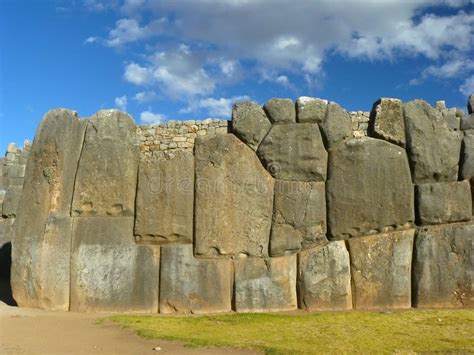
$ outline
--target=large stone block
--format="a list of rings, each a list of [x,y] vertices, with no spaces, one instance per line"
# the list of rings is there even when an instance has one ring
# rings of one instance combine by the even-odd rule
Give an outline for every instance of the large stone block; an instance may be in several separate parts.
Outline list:
[[[201,259],[194,259],[192,245],[175,245],[162,247],[160,293],[160,313],[204,313],[227,312],[231,311],[232,287],[231,260]]]
[[[458,166],[461,148],[462,133],[451,130],[442,116],[441,112],[433,108],[423,100],[415,100],[404,104],[405,125],[406,129],[407,151],[411,166],[414,183],[418,184],[432,182],[457,181],[458,177]]]
[[[134,231],[137,242],[149,244],[192,243],[193,237],[194,176],[194,155],[190,152],[175,150],[176,151],[155,152],[153,157],[140,160],[136,202],[136,211]]]
[[[283,99],[273,98],[265,102],[264,109],[268,116],[271,122],[278,124],[281,123],[292,123],[296,122],[296,114],[295,105],[291,99]]]
[[[326,181],[327,159],[327,153],[323,143],[318,125],[311,123],[294,123],[296,124],[275,125],[264,139],[257,151],[259,157],[265,167],[275,178],[283,180],[304,181]]]
[[[302,96],[298,98],[296,102],[297,114],[297,121],[303,123],[311,122],[312,123],[319,123],[323,122],[326,116],[328,101],[323,99],[307,97]]]
[[[375,102],[373,106],[369,123],[369,134],[374,137],[383,139],[387,141],[398,145],[404,148],[406,143],[405,132],[405,127],[403,109],[403,104],[399,99],[387,98],[382,98]]]
[[[352,137],[352,122],[349,113],[336,103],[332,102],[327,105],[327,109],[325,119],[319,124],[322,132],[322,135],[325,145],[328,149],[334,146],[338,143],[348,138]]]
[[[0,248],[5,244],[10,242],[12,241],[13,233],[13,226],[15,219],[16,218],[0,218]]]
[[[225,134],[196,140],[195,153],[195,254],[205,256],[237,256],[241,254],[260,257],[268,255],[268,245],[270,233],[273,203],[273,180],[263,167],[253,151],[231,134]]]
[[[27,166],[23,191],[18,208],[21,212],[17,216],[14,226],[14,237],[12,243],[12,259],[11,282],[14,297],[20,306],[68,309],[68,299],[63,298],[69,286],[68,279],[69,271],[68,264],[70,243],[69,216],[77,165],[83,141],[86,121],[78,119],[75,112],[63,109],[48,111],[37,130],[34,142],[31,148]],[[57,265],[63,265],[61,270],[56,269]]]
[[[474,224],[451,224],[418,228],[415,243],[413,269],[413,305],[417,307],[457,307],[474,305]]]
[[[275,183],[275,189],[273,219],[270,241],[270,256],[280,256],[293,253],[303,248],[309,248],[327,242],[326,235],[326,211],[325,184],[317,182],[308,182],[286,181],[277,180]]]
[[[377,235],[360,238],[350,239],[348,243],[351,265],[353,291],[353,306],[357,309],[411,308],[411,272],[413,245],[415,230],[410,230]]]
[[[462,118],[461,121],[461,130],[467,131],[470,130],[474,129],[474,114],[469,114],[469,115]]]
[[[417,220],[421,224],[436,224],[469,221],[472,216],[472,210],[471,189],[469,180],[458,182],[437,183],[416,185],[415,189],[416,199]]]
[[[84,145],[79,163],[72,206],[72,215],[77,216],[133,216],[135,200],[139,154],[139,143],[136,133],[136,126],[132,117],[125,113],[115,110],[101,110],[90,118],[85,135]]]
[[[352,308],[351,278],[349,253],[346,248],[344,241],[333,241],[323,247],[302,252],[298,256],[298,283],[299,307],[308,310],[346,310]]]
[[[133,217],[76,217],[74,226],[71,255],[71,311],[90,312],[158,312],[159,268],[160,250],[157,246],[137,245],[134,240],[133,231]]]
[[[23,188],[22,186],[12,186],[7,189],[3,202],[3,207],[2,212],[3,216],[8,217],[15,217],[17,213]]]
[[[461,167],[460,174],[463,179],[469,179],[474,178],[474,130],[468,130],[464,132],[462,155],[461,160]]]
[[[232,125],[233,133],[237,135],[241,140],[254,150],[256,150],[262,140],[271,128],[271,124],[264,111],[259,105],[253,102],[243,102],[235,104],[234,103],[232,115]]]
[[[327,186],[328,224],[330,235],[334,239],[345,239],[352,237],[389,231],[395,229],[407,229],[414,220],[414,190],[411,181],[410,170],[404,149],[382,140],[364,137],[359,139],[351,139],[340,144],[330,151]]]
[[[240,259],[235,261],[235,310],[239,312],[251,312],[274,311],[291,310],[297,308],[296,281],[297,268],[296,261],[296,255],[282,257],[265,259],[261,258],[252,258]]]

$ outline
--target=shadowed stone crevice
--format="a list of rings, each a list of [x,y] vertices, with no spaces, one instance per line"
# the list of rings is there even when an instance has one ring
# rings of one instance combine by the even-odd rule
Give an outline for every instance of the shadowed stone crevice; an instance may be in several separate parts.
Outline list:
[[[18,306],[12,295],[12,290],[10,282],[11,258],[11,243],[9,242],[4,244],[0,248],[0,301],[10,306]]]

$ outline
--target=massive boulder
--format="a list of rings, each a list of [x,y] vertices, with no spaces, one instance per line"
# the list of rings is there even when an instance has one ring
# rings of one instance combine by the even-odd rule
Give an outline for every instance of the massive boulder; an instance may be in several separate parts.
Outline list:
[[[351,263],[354,308],[359,309],[411,308],[411,272],[413,245],[415,230],[410,230],[350,239],[348,245]]]
[[[253,151],[232,134],[228,134],[196,139],[195,155],[195,254],[203,256],[235,256],[244,255],[261,257],[268,255],[268,246],[271,224],[273,201],[273,180],[263,167]]]
[[[136,126],[132,117],[125,113],[115,110],[101,110],[91,117],[88,124],[84,141],[84,145],[79,163],[72,206],[72,216],[134,216],[134,211],[139,155],[139,144],[136,132]]]
[[[461,148],[462,133],[451,130],[442,116],[441,112],[433,108],[423,100],[415,100],[404,104],[404,110],[407,145],[407,150],[413,177],[413,182],[417,184],[432,182],[457,181],[458,177],[458,166]]]
[[[295,105],[291,99],[284,99],[272,98],[265,103],[263,107],[269,118],[271,122],[275,124],[286,123],[292,123],[296,122],[296,114]]]
[[[326,213],[325,184],[318,182],[308,182],[286,181],[276,180],[275,185],[274,206],[272,226],[270,241],[270,256],[280,256],[293,253],[303,248],[310,248],[327,242],[326,235]]]
[[[162,247],[160,286],[160,313],[185,313],[189,314],[219,312],[227,312],[231,311],[232,285],[231,264],[230,260],[222,260],[196,259],[193,255],[192,245],[175,245]]]
[[[464,132],[463,145],[463,155],[461,159],[462,164],[460,174],[463,179],[470,179],[474,178],[474,130],[468,130]]]
[[[404,148],[406,143],[405,132],[405,127],[403,109],[403,104],[399,99],[387,98],[382,98],[374,103],[371,113],[368,130],[370,135],[374,137],[383,139],[387,141],[398,145]]]
[[[382,140],[364,137],[364,138],[347,140],[330,150],[327,187],[328,223],[331,239],[346,239],[352,237],[397,229],[407,228],[414,220],[414,190],[411,181],[410,171],[405,152],[402,148]]]
[[[326,116],[328,101],[323,99],[307,97],[302,96],[298,98],[296,102],[297,114],[297,122],[306,123],[308,122],[313,123],[319,123],[323,122]]]
[[[265,259],[261,258],[248,258],[240,259],[235,261],[235,310],[239,312],[251,312],[274,311],[292,310],[297,308],[296,281],[297,266],[296,263],[296,255],[282,257]]]
[[[133,217],[77,217],[74,224],[71,257],[71,299],[70,310],[82,312],[158,312],[158,302],[160,254],[159,247],[135,244],[133,233]]]
[[[70,207],[73,193],[75,176],[87,121],[79,120],[75,112],[63,109],[48,111],[44,117],[36,133],[27,164],[23,190],[18,207],[20,212],[15,220],[12,247],[12,259],[11,284],[14,297],[19,306],[67,310],[69,306],[69,263],[71,232]]]
[[[299,307],[308,310],[347,310],[352,308],[351,278],[349,253],[346,248],[344,241],[334,241],[321,248],[317,248],[302,252],[298,257],[298,281]]]
[[[232,127],[233,133],[237,135],[241,140],[254,150],[256,150],[261,142],[272,126],[263,109],[257,104],[253,102],[244,102],[240,103],[234,104],[232,114]]]
[[[327,149],[329,149],[334,146],[338,143],[348,138],[352,137],[352,122],[349,113],[336,103],[332,102],[328,104],[326,113],[325,117],[323,121],[319,123],[321,129],[323,140]]]
[[[468,223],[461,223],[419,228],[416,235],[413,268],[413,305],[417,307],[451,307],[474,306],[474,224]]]
[[[469,221],[472,216],[472,210],[471,189],[469,181],[465,180],[460,182],[453,182],[437,183],[416,185],[416,201],[417,219],[420,224],[436,224]]]
[[[149,244],[192,243],[193,235],[194,176],[194,158],[191,152],[176,150],[175,151],[155,152],[151,158],[145,158],[140,161],[136,201],[136,210],[134,232],[137,242]]]
[[[261,143],[257,153],[265,168],[277,179],[283,180],[304,181],[326,181],[327,157],[327,153],[322,140],[318,125],[313,123],[293,123],[295,124],[277,125],[273,126],[269,133]]]

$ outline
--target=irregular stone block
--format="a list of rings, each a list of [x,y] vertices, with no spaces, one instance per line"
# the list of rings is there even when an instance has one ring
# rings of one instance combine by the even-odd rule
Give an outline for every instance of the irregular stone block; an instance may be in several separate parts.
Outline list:
[[[327,242],[326,236],[326,213],[325,184],[316,182],[279,181],[278,179],[275,183],[275,189],[273,219],[270,242],[270,256],[280,256],[293,253],[303,248],[309,248]]]
[[[461,119],[461,130],[467,131],[473,129],[474,129],[474,114],[471,114]]]
[[[327,159],[327,153],[322,140],[318,125],[310,123],[299,124],[295,124],[277,125],[273,126],[269,133],[262,142],[257,152],[260,159],[267,170],[274,177],[281,180],[312,181],[326,181]]]
[[[17,213],[20,200],[23,188],[22,186],[12,186],[7,189],[3,202],[3,209],[2,214],[6,217],[15,217]]]
[[[433,108],[423,100],[415,100],[404,104],[404,110],[406,131],[407,147],[407,151],[411,166],[414,183],[418,184],[432,182],[457,181],[458,177],[458,166],[460,154],[462,137],[462,133],[451,130],[439,111]]]
[[[416,196],[417,219],[420,224],[436,224],[469,221],[472,216],[472,204],[469,180],[458,182],[423,184],[415,186]]]
[[[344,241],[335,241],[329,243],[323,247],[310,250],[303,252],[298,255],[298,283],[299,307],[310,311],[317,310],[347,310],[352,308],[351,278],[349,253],[346,248]]]
[[[196,139],[195,151],[195,254],[205,256],[237,256],[241,254],[260,257],[268,255],[268,245],[270,233],[273,204],[273,192],[274,182],[270,175],[264,169],[253,151],[231,134]]]
[[[452,108],[450,109],[446,109],[442,111],[443,118],[445,119],[449,128],[453,130],[459,130],[460,128],[460,124],[461,122],[459,117],[457,117],[457,112],[456,108]]]
[[[75,219],[71,255],[71,311],[86,312],[158,312],[159,268],[159,247],[135,244],[133,233],[133,217],[81,217]]]
[[[259,258],[250,258],[235,260],[235,310],[239,312],[251,312],[274,311],[291,310],[297,308],[296,283],[296,255],[282,257],[265,259]]]
[[[233,133],[237,135],[241,140],[254,150],[257,150],[260,143],[272,126],[263,109],[257,104],[253,102],[244,102],[235,104],[234,103],[232,115],[232,125]]]
[[[63,109],[48,111],[43,119],[37,131],[30,153],[26,170],[24,185],[18,209],[20,212],[15,220],[12,247],[12,258],[11,281],[13,295],[19,306],[68,309],[68,300],[62,298],[69,286],[68,280],[69,268],[56,270],[58,264],[67,266],[70,245],[69,216],[77,165],[83,141],[86,121],[78,119],[75,112]],[[61,263],[57,258],[65,258]]]
[[[320,123],[325,120],[328,103],[328,101],[317,98],[306,97],[304,96],[298,98],[296,102],[297,114],[297,122],[305,123],[303,122]]]
[[[403,109],[403,104],[399,99],[389,98],[382,98],[375,102],[373,106],[369,123],[369,128],[368,130],[371,136],[382,139],[400,146],[404,148],[406,143],[405,132],[405,127]]]
[[[341,141],[346,139],[352,137],[352,123],[351,118],[348,112],[338,105],[337,103],[332,102],[327,105],[327,109],[326,114],[324,121],[320,123],[320,127],[322,132],[322,135],[326,148],[330,148],[334,146]]]
[[[196,259],[193,255],[192,245],[176,245],[162,247],[161,268],[160,295],[160,313],[192,313],[190,314],[203,313],[228,312],[231,310],[232,289],[232,277],[230,260],[224,260]]]
[[[265,103],[263,107],[269,118],[272,123],[292,123],[296,122],[296,112],[295,105],[291,99],[284,99],[272,98]]]
[[[139,155],[139,144],[136,132],[136,126],[132,117],[125,113],[115,110],[100,110],[89,121],[85,136],[84,145],[79,163],[72,206],[72,215],[77,216],[134,216],[134,211]]]
[[[474,94],[470,94],[468,98],[468,102],[467,107],[469,115],[474,113]]]
[[[340,144],[330,151],[327,186],[328,223],[331,239],[346,239],[350,237],[389,231],[395,229],[407,229],[414,220],[414,189],[411,181],[410,170],[404,149],[382,140],[365,137],[346,141]]]
[[[418,228],[415,243],[413,269],[413,305],[417,307],[449,307],[474,306],[474,224],[467,224],[453,224]]]
[[[403,231],[352,239],[348,240],[348,246],[351,263],[354,308],[359,309],[411,308],[411,272],[413,245],[415,230],[411,230]]]
[[[460,174],[463,179],[469,179],[474,178],[474,130],[469,130],[464,132],[463,145],[461,162],[462,166],[461,167]]]
[[[153,158],[140,160],[136,204],[136,211],[134,232],[137,243],[154,244],[185,243],[192,243],[193,235],[194,176],[194,155],[190,152],[175,150],[176,151],[154,152]]]
[[[0,218],[0,248],[5,244],[12,241],[13,235],[13,226],[15,219],[16,218]]]

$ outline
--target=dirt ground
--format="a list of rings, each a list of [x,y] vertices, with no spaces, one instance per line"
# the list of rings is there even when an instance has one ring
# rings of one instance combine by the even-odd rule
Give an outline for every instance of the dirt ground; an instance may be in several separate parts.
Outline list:
[[[31,309],[12,307],[0,301],[0,354],[134,354],[194,354],[198,355],[211,354],[233,354],[237,355],[252,354],[257,354],[257,352],[236,349],[208,348],[186,348],[178,343],[156,340],[147,340],[109,323],[98,325],[93,323],[106,315],[82,314],[70,312],[54,312]],[[159,346],[160,350],[152,350]]]

